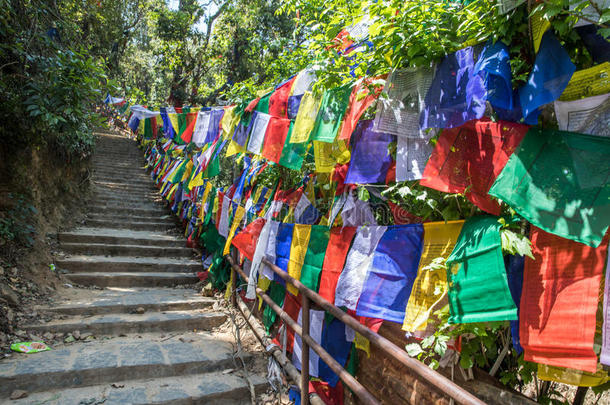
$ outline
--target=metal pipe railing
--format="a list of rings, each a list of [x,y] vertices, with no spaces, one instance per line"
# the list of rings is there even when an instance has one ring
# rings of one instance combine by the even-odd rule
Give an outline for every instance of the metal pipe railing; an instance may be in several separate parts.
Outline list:
[[[302,322],[303,326],[299,325],[266,294],[261,289],[257,288],[257,293],[280,317],[291,328],[302,337],[302,356],[301,385],[309,379],[308,364],[309,346],[313,349],[320,357],[365,404],[379,404],[379,401],[375,398],[316,342],[309,335],[309,311],[310,301],[312,301],[351,328],[366,338],[374,345],[397,360],[422,379],[460,404],[484,405],[484,402],[449,379],[420,362],[408,356],[406,352],[385,338],[374,332],[336,306],[332,304],[281,269],[264,258],[263,263],[282,279],[296,287],[301,292],[303,313]],[[238,272],[242,278],[247,281],[248,277],[230,256],[226,256],[231,266],[233,272]],[[300,395],[304,405],[308,404],[307,394],[304,398],[303,390]]]

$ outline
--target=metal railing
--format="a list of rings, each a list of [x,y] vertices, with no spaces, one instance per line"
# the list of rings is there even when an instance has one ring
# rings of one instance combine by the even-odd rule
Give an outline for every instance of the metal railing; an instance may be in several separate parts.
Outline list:
[[[449,379],[415,359],[409,357],[406,352],[385,338],[360,323],[354,318],[307,287],[271,262],[263,258],[263,263],[286,282],[297,288],[301,296],[302,318],[302,326],[296,322],[260,288],[256,288],[257,295],[283,320],[285,324],[301,337],[302,343],[302,352],[300,378],[301,404],[309,405],[309,352],[310,348],[329,366],[360,400],[363,404],[370,405],[381,404],[378,400],[350,374],[318,343],[310,335],[310,325],[309,312],[311,301],[366,338],[385,353],[398,361],[421,379],[460,404],[484,405],[485,403]],[[231,299],[234,306],[244,312],[237,303],[238,298],[245,307],[236,291],[235,286],[237,272],[247,283],[248,277],[243,270],[231,256],[227,254],[226,258],[231,265],[232,295]],[[293,371],[291,375],[296,376],[298,372]]]

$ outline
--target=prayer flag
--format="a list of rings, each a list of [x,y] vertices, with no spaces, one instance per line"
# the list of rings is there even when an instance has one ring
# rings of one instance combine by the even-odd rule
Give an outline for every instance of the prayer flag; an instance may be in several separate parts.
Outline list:
[[[519,90],[519,95],[521,107],[523,111],[523,116],[525,124],[536,125],[538,122],[538,117],[541,111],[540,107],[559,98],[566,87],[575,70],[575,66],[571,61],[567,52],[561,45],[553,33],[550,31],[544,34],[532,71],[525,86]]]
[[[550,234],[532,226],[531,235],[532,249],[535,259],[525,258],[523,292],[521,297],[520,332],[520,342],[525,352],[524,360],[555,366],[572,368],[593,373],[597,372],[597,357],[593,348],[596,326],[596,314],[599,296],[600,284],[607,257],[607,240],[598,249]]]
[[[447,258],[454,248],[462,228],[464,221],[451,221],[447,222],[432,222],[423,224],[423,247],[416,278],[406,308],[406,312],[402,329],[411,332],[426,329],[428,319],[432,313],[446,297],[447,291],[447,275],[444,266],[432,266],[434,260],[438,258]]]
[[[501,249],[500,224],[497,217],[489,216],[476,216],[468,219],[462,229],[455,247],[447,261],[447,274],[449,289],[450,323],[464,323],[509,320],[517,320],[517,309],[511,297]]]
[[[465,193],[467,198],[481,209],[496,216],[500,214],[500,205],[488,196],[488,192],[493,182],[503,169],[510,156],[521,141],[528,130],[527,126],[504,121],[494,122],[487,118],[470,121],[460,127],[442,131],[435,148],[426,167],[419,184],[448,193]]]
[[[288,266],[290,261],[293,233],[295,224],[280,222],[277,231],[275,251],[275,264],[281,269],[286,272],[288,271]],[[277,275],[274,275],[274,280],[282,284],[286,282]]]
[[[348,105],[351,89],[348,85],[344,85],[326,91],[323,96],[317,116],[314,128],[311,135],[311,139],[323,142],[332,143],[335,139]]]
[[[421,179],[427,163],[434,148],[427,139],[422,139],[400,136],[397,139],[396,162],[396,182],[404,181],[417,180]]]
[[[293,83],[297,76],[294,77],[285,82],[276,88],[276,89],[271,95],[269,99],[269,114],[275,117],[288,118],[287,111],[288,104],[288,99]]]
[[[311,225],[294,224],[292,236],[292,241],[290,250],[289,259],[287,266],[287,271],[290,276],[297,280],[301,280],[301,272],[307,251],[311,233]],[[294,295],[298,295],[298,289],[291,284],[287,284],[287,291]]]
[[[363,81],[354,86],[350,95],[347,109],[345,113],[345,117],[342,124],[339,135],[339,139],[348,141],[352,135],[361,116],[372,104],[378,97],[382,89],[371,91],[368,86],[371,86],[374,79],[370,78]]]
[[[284,145],[291,125],[291,120],[286,118],[280,118],[272,116],[269,121],[263,144],[262,156],[271,161],[279,163]]]
[[[260,112],[255,112],[253,119],[253,125],[249,141],[248,142],[247,150],[255,154],[260,154],[263,144],[267,127],[271,118],[271,115]]]
[[[290,141],[292,136],[294,132],[294,126],[295,125],[291,124],[285,139],[284,144],[280,158],[279,164],[290,169],[295,170],[299,170],[301,169],[306,152],[307,148],[307,144],[303,143],[293,143]]]
[[[378,99],[377,110],[374,121],[374,131],[388,133],[400,137],[427,139],[434,133],[420,129],[419,118],[425,104],[425,98],[434,77],[434,69],[428,65],[423,67],[392,71],[386,81],[383,91],[383,96]]]
[[[490,189],[489,193],[505,202],[531,223],[556,235],[593,246],[599,246],[610,222],[610,184],[607,180],[610,173],[610,138],[535,128],[531,128]]]
[[[314,291],[318,291],[322,269],[324,263],[330,236],[330,232],[327,226],[313,225],[311,227],[309,241],[300,274],[300,281],[308,288]],[[296,230],[298,225],[294,225]]]
[[[329,302],[334,304],[336,287],[338,280],[343,269],[350,246],[357,230],[357,227],[334,227],[330,229],[330,236],[323,263],[320,279],[319,294]]]
[[[400,323],[404,321],[406,307],[416,275],[422,251],[423,231],[423,224],[414,224],[410,225],[397,225],[389,226],[379,241],[373,255],[356,309],[356,315],[387,320],[393,322]]]
[[[361,226],[358,229],[351,248],[348,253],[343,271],[339,277],[336,287],[335,300],[335,306],[344,307],[355,310],[369,270],[370,266],[376,247],[386,230],[387,226],[371,226],[367,227]]]
[[[309,141],[311,133],[315,125],[316,119],[318,112],[321,98],[315,97],[311,91],[306,91],[301,100],[299,110],[294,123],[294,131],[290,140],[293,143],[305,143]]]
[[[432,128],[451,128],[459,126],[470,120],[481,118],[485,111],[486,92],[482,73],[474,74],[474,51],[472,47],[467,47],[445,57],[437,69],[431,85],[425,97],[425,104],[419,121],[421,129]]]
[[[373,120],[366,120],[358,123],[354,132],[352,143],[351,159],[345,183],[350,184],[384,183],[389,168],[392,160],[388,147],[391,142],[395,141],[396,137],[390,134],[379,132],[373,132]]]

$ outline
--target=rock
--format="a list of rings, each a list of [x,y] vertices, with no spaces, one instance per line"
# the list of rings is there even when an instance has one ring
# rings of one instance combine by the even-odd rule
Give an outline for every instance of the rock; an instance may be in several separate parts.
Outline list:
[[[53,340],[55,336],[54,334],[50,332],[47,332],[43,334],[43,339],[44,337],[45,341],[49,341]]]
[[[85,342],[91,341],[96,339],[96,337],[92,335],[90,335],[88,336],[81,340],[87,341]]]
[[[4,299],[8,304],[14,307],[20,306],[19,305],[20,301],[18,295],[13,291],[6,285],[4,284],[0,284],[0,297]]]
[[[76,340],[72,334],[68,334],[68,336],[64,339],[64,343],[71,343],[76,341]]]
[[[15,332],[15,336],[16,335],[21,338],[27,338],[27,333],[23,330],[19,330]]]
[[[139,307],[136,309],[136,313],[140,314],[144,314],[146,312],[145,308],[141,307]]]
[[[28,393],[26,391],[20,390],[15,390],[11,393],[10,398],[11,400],[15,400],[28,397]]]
[[[80,331],[76,330],[72,332],[72,336],[76,339],[78,340],[81,339],[81,335]]]
[[[201,291],[201,294],[206,297],[213,297],[214,295],[214,293],[213,288],[211,283],[209,283],[203,287]]]

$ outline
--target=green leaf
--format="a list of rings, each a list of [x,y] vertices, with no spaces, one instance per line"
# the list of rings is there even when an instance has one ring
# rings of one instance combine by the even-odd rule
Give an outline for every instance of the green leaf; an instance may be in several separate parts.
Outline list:
[[[435,341],[435,337],[436,336],[432,335],[425,338],[421,341],[421,346],[424,348],[430,348],[434,342]]]
[[[408,355],[412,357],[416,357],[422,353],[424,352],[420,345],[417,343],[412,343],[405,346],[405,350],[407,351]]]
[[[460,358],[460,365],[462,368],[467,369],[473,366],[474,363],[473,362],[472,356],[465,356],[463,353]]]

